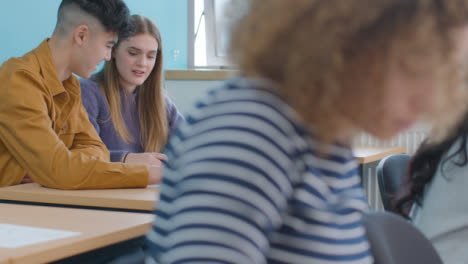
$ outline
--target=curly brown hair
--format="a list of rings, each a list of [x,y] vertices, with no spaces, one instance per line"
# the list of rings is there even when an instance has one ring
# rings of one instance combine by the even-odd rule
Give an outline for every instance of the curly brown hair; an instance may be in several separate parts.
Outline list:
[[[399,63],[405,72],[412,74],[428,67],[432,70],[443,72],[444,82],[439,102],[426,117],[437,124],[439,128],[446,128],[452,125],[462,116],[467,97],[466,89],[460,89],[466,68],[455,64],[454,55],[455,45],[453,32],[468,23],[468,0],[267,0],[249,0],[246,14],[234,25],[230,49],[232,59],[247,77],[259,77],[271,79],[278,84],[280,93],[299,114],[306,123],[313,125],[318,137],[324,140],[335,140],[344,128],[349,129],[348,119],[353,120],[353,128],[357,131],[373,120],[371,116],[379,115],[379,104],[383,96],[386,69],[389,57],[398,54]],[[443,135],[445,130],[438,129],[438,134]],[[380,67],[373,67],[378,59]]]

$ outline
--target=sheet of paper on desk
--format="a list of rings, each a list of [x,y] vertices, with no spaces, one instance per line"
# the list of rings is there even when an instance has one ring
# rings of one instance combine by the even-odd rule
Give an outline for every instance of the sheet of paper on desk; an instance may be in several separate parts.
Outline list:
[[[16,248],[46,241],[54,240],[72,236],[75,236],[81,234],[78,232],[74,232],[59,230],[26,226],[9,224],[0,223],[0,248]]]

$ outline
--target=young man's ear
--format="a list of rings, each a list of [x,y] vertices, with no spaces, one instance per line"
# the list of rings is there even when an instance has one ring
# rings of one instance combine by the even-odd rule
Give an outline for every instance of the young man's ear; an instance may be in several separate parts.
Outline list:
[[[89,28],[87,25],[83,24],[76,27],[73,34],[73,40],[77,45],[81,46],[85,45],[88,40],[89,40],[90,34]]]

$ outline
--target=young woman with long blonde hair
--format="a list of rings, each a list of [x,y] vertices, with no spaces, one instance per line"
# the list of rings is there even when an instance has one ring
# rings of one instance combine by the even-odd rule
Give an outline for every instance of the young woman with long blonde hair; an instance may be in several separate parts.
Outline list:
[[[81,79],[82,95],[82,101],[88,113],[89,118],[103,141],[111,152],[111,161],[120,161],[130,163],[142,163],[161,164],[160,160],[165,159],[164,155],[160,153],[163,149],[170,134],[183,118],[168,98],[164,96],[162,85],[162,75],[163,59],[161,35],[156,25],[150,19],[140,15],[132,15],[131,24],[134,30],[131,35],[121,37],[113,49],[111,60],[106,62],[102,70],[88,79]]]

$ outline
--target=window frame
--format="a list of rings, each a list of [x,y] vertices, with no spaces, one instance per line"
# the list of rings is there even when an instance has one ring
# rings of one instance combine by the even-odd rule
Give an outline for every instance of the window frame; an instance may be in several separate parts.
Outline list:
[[[217,24],[215,9],[216,0],[188,0],[188,49],[188,58],[187,64],[189,68],[213,68],[217,69],[228,68],[234,68],[232,63],[229,62],[228,56],[218,56],[218,44],[217,29],[221,25]],[[205,66],[195,65],[195,57],[196,53],[195,48],[195,27],[196,23],[195,19],[200,19],[195,17],[195,1],[204,1],[204,11],[206,44],[206,60],[207,64]]]

